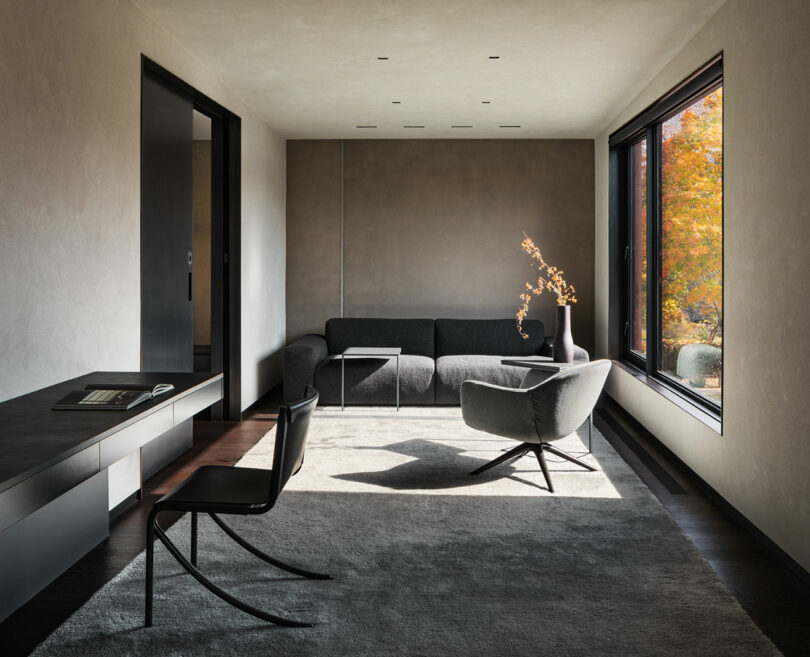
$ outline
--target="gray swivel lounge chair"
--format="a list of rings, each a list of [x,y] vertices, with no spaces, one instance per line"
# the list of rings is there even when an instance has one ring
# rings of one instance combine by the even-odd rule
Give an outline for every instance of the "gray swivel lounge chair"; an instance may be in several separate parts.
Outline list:
[[[598,400],[610,369],[610,360],[599,360],[570,367],[531,387],[515,389],[474,381],[464,381],[461,390],[461,408],[465,423],[474,429],[520,441],[521,444],[472,472],[476,475],[504,462],[521,457],[531,451],[536,455],[550,492],[554,492],[544,454],[545,450],[594,472],[596,468],[554,447],[551,443],[570,434],[586,420]]]

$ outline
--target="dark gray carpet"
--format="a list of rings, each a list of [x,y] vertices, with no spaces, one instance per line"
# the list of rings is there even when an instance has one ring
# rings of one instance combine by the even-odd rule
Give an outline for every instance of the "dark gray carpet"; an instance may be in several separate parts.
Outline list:
[[[561,461],[550,465],[557,493],[548,494],[535,461],[525,458],[474,479],[465,473],[515,444],[465,428],[457,409],[431,409],[319,411],[313,422],[306,462],[269,515],[232,519],[232,525],[248,539],[278,557],[333,574],[334,581],[300,580],[267,566],[231,542],[206,518],[201,521],[201,568],[227,590],[268,611],[318,623],[313,629],[285,629],[258,621],[217,600],[180,569],[160,545],[156,551],[155,627],[141,630],[143,598],[143,554],[37,648],[36,655],[446,655],[450,656],[599,655],[779,655],[746,615],[654,497],[597,433],[592,461],[601,469],[591,474]],[[243,459],[242,465],[270,465],[272,433]],[[187,550],[188,519],[174,525],[170,533]],[[560,447],[583,455],[582,441],[573,434]]]

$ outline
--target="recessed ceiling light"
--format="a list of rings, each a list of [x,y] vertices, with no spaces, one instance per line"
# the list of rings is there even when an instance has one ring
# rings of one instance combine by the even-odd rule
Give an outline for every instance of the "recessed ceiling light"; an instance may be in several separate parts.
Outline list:
[[[402,127],[405,128],[423,128],[426,126],[422,125],[406,125]]]
[[[375,125],[357,125],[356,128],[377,128],[377,126]]]
[[[491,60],[496,60],[501,58],[498,56],[489,56],[490,61]]]
[[[451,128],[471,128],[474,126],[470,125],[452,125]]]
[[[499,128],[519,128],[522,126],[518,125],[499,125]]]

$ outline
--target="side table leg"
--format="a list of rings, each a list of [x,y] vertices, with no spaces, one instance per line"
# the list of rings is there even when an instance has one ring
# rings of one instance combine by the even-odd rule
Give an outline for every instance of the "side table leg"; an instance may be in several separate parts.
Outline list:
[[[399,398],[400,374],[400,358],[398,353],[396,359],[396,407],[397,413],[399,410],[399,405],[400,407]]]
[[[341,356],[341,410],[345,410],[345,358]]]
[[[592,453],[592,440],[593,418],[593,411],[589,414],[588,435],[588,454]]]

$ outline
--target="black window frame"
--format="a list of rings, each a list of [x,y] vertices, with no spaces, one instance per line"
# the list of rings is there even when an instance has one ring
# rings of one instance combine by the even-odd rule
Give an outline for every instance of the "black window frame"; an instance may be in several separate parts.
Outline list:
[[[661,323],[662,293],[661,266],[662,243],[661,134],[663,123],[702,97],[724,84],[721,52],[669,92],[609,136],[610,169],[611,295],[610,301],[611,329],[609,333],[609,347],[611,356],[692,404],[718,421],[722,421],[722,378],[725,367],[721,371],[721,400],[719,404],[697,393],[660,370],[662,360]],[[645,139],[647,143],[646,187],[647,274],[646,289],[646,358],[631,350],[633,300],[633,209],[633,146]],[[723,295],[725,288],[723,271]]]

